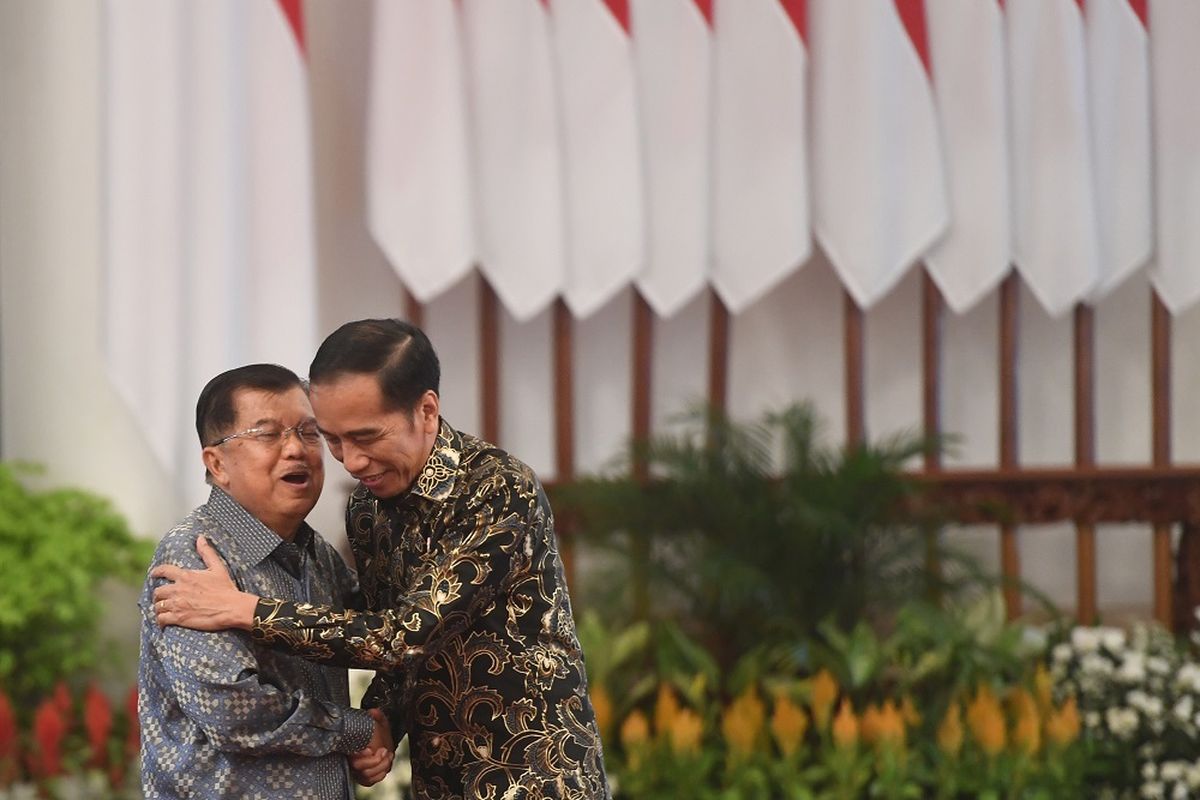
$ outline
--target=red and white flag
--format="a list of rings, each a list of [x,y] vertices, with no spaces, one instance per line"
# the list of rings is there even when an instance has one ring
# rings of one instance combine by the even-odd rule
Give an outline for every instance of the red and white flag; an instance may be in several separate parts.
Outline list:
[[[647,262],[636,280],[640,293],[660,317],[669,317],[678,311],[707,284],[709,273],[711,78],[712,47],[711,0],[630,0],[645,172]]]
[[[387,0],[375,3],[367,132],[366,177],[368,224],[374,238],[406,286],[419,301],[426,302],[467,275],[476,261],[471,203],[471,179],[461,29],[457,3],[422,0]]]
[[[913,37],[924,37],[924,19],[920,0],[809,0],[809,17],[813,80],[812,162],[815,233],[846,287],[860,307],[866,308],[884,296],[947,229],[949,214],[940,140],[929,77]]]
[[[1010,270],[1012,242],[1009,177],[1007,87],[1002,13],[999,0],[968,2],[961,0],[925,0],[930,59],[937,113],[943,140],[951,223],[944,236],[925,254],[926,267],[952,311],[962,314],[987,295]]]
[[[1200,300],[1200,187],[1200,105],[1197,101],[1197,88],[1200,84],[1200,47],[1196,38],[1200,28],[1200,4],[1175,0],[1154,0],[1149,5],[1154,118],[1156,239],[1157,243],[1152,279],[1160,298],[1173,313],[1182,312]]]
[[[250,362],[280,362],[303,375],[317,343],[317,321],[308,86],[300,0],[191,0],[169,4],[153,0],[107,0],[104,5],[103,84],[105,92],[104,192],[105,204],[104,347],[112,380],[145,433],[151,450],[174,480],[182,500],[203,500],[191,410],[204,383],[220,371]]]
[[[478,253],[482,270],[504,305],[517,320],[524,321],[545,308],[564,289],[566,253],[562,158],[549,16],[542,0],[462,0],[467,66],[468,101],[471,114]]]
[[[712,285],[732,312],[742,310],[807,261],[811,247],[807,158],[806,93],[807,54],[804,39],[806,21],[804,0],[716,0],[714,11],[714,104],[712,201],[713,225]]]
[[[550,0],[562,125],[567,226],[567,271],[564,290],[565,301],[577,318],[590,315],[632,281],[645,262],[645,236],[642,167],[628,0]]]
[[[1110,291],[1148,261],[1153,249],[1152,181],[1149,50],[1145,0],[1087,0],[1082,4],[1085,10],[1090,119],[1092,136],[1095,197],[1099,243],[1099,276],[1093,299]]]
[[[1038,301],[1052,316],[1064,313],[1091,293],[1099,281],[1099,252],[1082,11],[1075,0],[1005,0],[1008,42],[1013,154],[1014,262]]]

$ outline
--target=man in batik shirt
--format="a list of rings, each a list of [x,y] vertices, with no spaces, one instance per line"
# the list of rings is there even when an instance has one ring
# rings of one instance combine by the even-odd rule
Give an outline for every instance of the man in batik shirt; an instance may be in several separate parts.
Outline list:
[[[150,577],[143,590],[139,690],[143,787],[146,798],[237,798],[347,800],[351,795],[347,758],[352,755],[362,783],[378,781],[390,765],[388,724],[379,713],[350,708],[346,670],[312,663],[264,646],[241,631],[201,632],[175,627],[161,629],[155,623],[152,592],[161,581]],[[303,521],[320,495],[323,479],[321,439],[300,379],[277,365],[251,365],[217,375],[204,389],[197,405],[196,421],[211,498],[162,538],[152,565],[202,566],[194,546],[198,535],[204,535],[215,560],[225,562],[240,586],[252,592],[339,607],[356,592],[356,580],[335,550]]]
[[[347,524],[369,613],[341,611],[318,604],[304,604],[264,593],[238,593],[215,564],[208,571],[160,570],[158,574],[173,581],[155,594],[180,605],[158,615],[158,624],[247,629],[256,639],[323,662],[374,668],[379,671],[363,704],[384,708],[398,734],[402,724],[410,735],[414,791],[418,800],[571,798],[577,800],[609,797],[601,750],[548,502],[540,483],[529,468],[504,451],[451,427],[439,414],[439,362],[422,331],[399,320],[367,320],[346,324],[323,342],[310,368],[310,396],[319,426],[332,453],[359,482],[348,504]]]

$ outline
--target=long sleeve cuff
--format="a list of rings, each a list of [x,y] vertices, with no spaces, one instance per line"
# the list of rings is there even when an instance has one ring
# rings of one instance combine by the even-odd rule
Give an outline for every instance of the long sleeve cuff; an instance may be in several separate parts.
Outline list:
[[[345,723],[342,745],[336,750],[349,754],[363,749],[370,743],[374,730],[375,722],[369,713],[363,709],[347,709],[344,719]]]

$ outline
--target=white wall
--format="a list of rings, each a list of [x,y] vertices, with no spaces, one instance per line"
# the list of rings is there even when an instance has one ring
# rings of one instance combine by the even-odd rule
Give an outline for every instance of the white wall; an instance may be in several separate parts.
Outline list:
[[[4,456],[46,463],[49,482],[79,484],[111,496],[141,534],[156,538],[186,510],[177,504],[106,377],[98,348],[98,296],[102,214],[99,167],[101,104],[98,43],[101,21],[96,5],[82,0],[0,0],[0,436]],[[366,0],[309,4],[307,21],[313,100],[322,327],[327,331],[346,319],[402,313],[404,292],[366,231],[363,194],[363,140],[370,15]],[[841,292],[831,269],[818,257],[765,299],[732,321],[730,409],[745,418],[800,398],[812,398],[823,412],[833,441],[844,432]],[[1098,455],[1104,463],[1145,463],[1149,453],[1149,305],[1146,279],[1138,275],[1098,307]],[[630,296],[625,294],[576,327],[578,458],[580,470],[599,468],[618,451],[629,431]],[[1071,321],[1048,319],[1027,292],[1021,295],[1020,456],[1029,465],[1065,464],[1071,461]],[[966,315],[945,320],[945,428],[964,434],[950,465],[992,466],[997,456],[996,300],[994,296]],[[867,421],[870,436],[916,426],[920,417],[919,281],[914,273],[867,315]],[[553,476],[549,314],[523,324],[502,320],[502,442],[549,478]],[[459,428],[478,429],[477,282],[472,277],[427,306],[426,325],[443,358],[445,414]],[[658,426],[706,388],[707,302],[700,299],[655,329],[654,420]],[[1101,604],[1150,606],[1150,538],[1145,530],[1104,529],[1100,535]],[[1191,355],[1200,341],[1200,310],[1175,320],[1174,453],[1179,461],[1200,460],[1198,365]],[[1027,576],[1068,604],[1074,593],[1072,534],[1067,526],[1025,531],[1020,545]],[[336,533],[345,482],[340,467],[331,462],[326,495],[317,514],[318,528]],[[991,558],[998,548],[994,531],[978,530],[955,534]]]

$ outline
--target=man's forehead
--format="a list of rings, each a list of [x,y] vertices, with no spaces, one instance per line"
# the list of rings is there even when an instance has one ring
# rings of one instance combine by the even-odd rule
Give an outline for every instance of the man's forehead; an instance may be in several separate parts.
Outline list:
[[[274,392],[251,388],[243,388],[236,391],[232,398],[235,415],[240,421],[253,423],[278,420],[282,416],[293,416],[297,414],[312,416],[312,408],[302,388],[297,386],[282,392]]]

